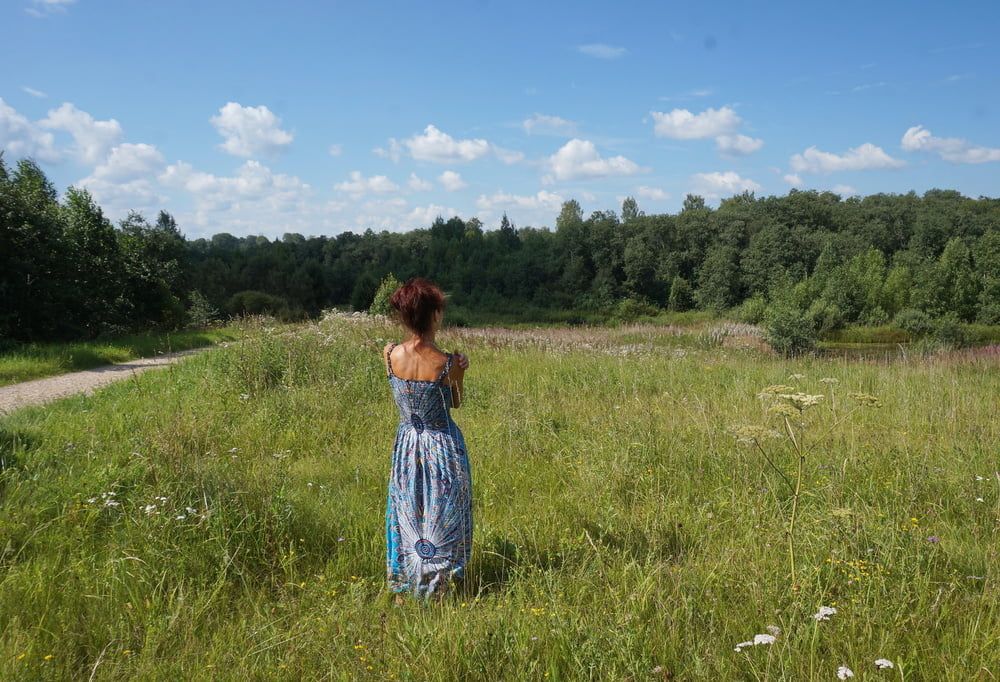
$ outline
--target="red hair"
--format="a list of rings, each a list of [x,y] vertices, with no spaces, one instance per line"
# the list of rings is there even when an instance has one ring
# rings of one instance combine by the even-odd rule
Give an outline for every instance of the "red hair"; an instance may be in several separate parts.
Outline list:
[[[419,335],[425,334],[431,330],[435,313],[444,309],[445,305],[444,292],[436,285],[423,277],[415,277],[408,280],[391,295],[389,302],[392,307],[397,313],[402,323],[408,328]]]

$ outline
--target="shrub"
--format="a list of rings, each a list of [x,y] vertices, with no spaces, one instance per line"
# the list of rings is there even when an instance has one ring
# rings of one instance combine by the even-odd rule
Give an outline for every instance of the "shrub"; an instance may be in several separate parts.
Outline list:
[[[769,345],[777,352],[785,356],[792,356],[802,354],[814,348],[816,340],[816,334],[811,321],[803,311],[792,303],[785,301],[777,301],[769,307],[765,320],[765,338]]]
[[[191,304],[188,310],[188,326],[195,328],[201,328],[209,326],[219,318],[219,312],[201,292],[195,290],[190,293]]]
[[[391,296],[400,285],[400,283],[390,271],[382,280],[368,309],[369,313],[374,314],[388,316],[392,313],[392,309],[389,300]]]
[[[949,312],[936,321],[934,327],[934,339],[939,343],[946,346],[954,348],[960,347],[967,344],[967,336],[964,328],[957,314],[953,312]]]
[[[934,326],[933,322],[928,314],[921,310],[913,308],[904,308],[894,317],[894,324],[915,338],[919,338],[928,336],[934,332]]]
[[[672,282],[668,300],[668,309],[672,311],[684,311],[693,307],[693,296],[690,284],[687,280],[679,276],[675,276]]]
[[[254,290],[248,290],[234,294],[230,299],[227,305],[227,310],[233,315],[259,315],[264,314],[277,316],[288,310],[287,301],[281,297]]]
[[[813,302],[805,314],[814,329],[820,334],[826,334],[837,330],[843,327],[845,323],[844,315],[840,307],[821,298]]]
[[[764,320],[767,312],[767,302],[765,298],[759,294],[747,299],[736,309],[736,315],[739,320],[751,324],[759,324]]]
[[[625,321],[631,321],[643,316],[654,316],[658,314],[659,310],[653,305],[645,301],[635,298],[630,297],[619,301],[615,307],[612,317],[615,319]]]

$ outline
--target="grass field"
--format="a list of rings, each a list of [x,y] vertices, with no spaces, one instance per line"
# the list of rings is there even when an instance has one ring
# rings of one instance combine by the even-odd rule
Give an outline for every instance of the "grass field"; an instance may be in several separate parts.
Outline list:
[[[210,345],[222,341],[238,339],[238,323],[212,329],[179,331],[167,333],[146,333],[118,337],[109,340],[43,344],[34,343],[15,346],[0,353],[0,386],[134,359]]]
[[[52,407],[27,409],[0,420],[0,680],[191,680],[301,679],[364,680],[832,680],[842,664],[869,680],[995,680],[1000,674],[1000,441],[998,356],[969,351],[885,364],[831,359],[781,360],[760,352],[753,329],[745,326],[449,330],[439,345],[470,353],[465,405],[454,414],[468,441],[473,479],[474,550],[467,581],[444,605],[393,604],[384,586],[384,504],[396,417],[377,349],[400,334],[384,323],[336,316],[288,331],[262,329],[250,340]],[[787,535],[796,484],[801,484],[792,539],[796,577],[793,585]],[[784,421],[786,415],[804,453],[801,481]],[[738,643],[776,632],[775,641],[734,651]],[[827,621],[813,618],[822,605],[837,609]],[[894,668],[876,671],[878,658],[891,659]]]

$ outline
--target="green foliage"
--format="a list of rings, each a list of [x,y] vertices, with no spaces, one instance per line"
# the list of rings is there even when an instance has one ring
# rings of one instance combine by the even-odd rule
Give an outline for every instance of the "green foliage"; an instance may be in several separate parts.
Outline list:
[[[933,336],[934,340],[945,347],[953,348],[957,348],[965,345],[968,340],[967,335],[959,317],[956,313],[951,312],[935,320]]]
[[[668,299],[668,310],[676,312],[680,312],[688,310],[693,307],[693,297],[691,288],[689,282],[678,275],[674,277],[670,289],[670,293]]]
[[[372,303],[368,309],[368,313],[389,316],[392,312],[392,308],[389,302],[390,298],[395,291],[399,288],[401,284],[392,273],[388,273],[382,280],[376,292]]]
[[[787,357],[800,355],[812,350],[815,346],[817,338],[812,320],[795,303],[785,299],[780,299],[770,304],[765,320],[765,337],[768,343],[776,352]]]
[[[768,307],[767,300],[761,295],[756,295],[745,300],[736,310],[736,315],[739,320],[751,324],[759,324],[765,319]]]
[[[278,316],[288,310],[288,302],[282,298],[259,291],[249,290],[236,293],[230,299],[227,305],[227,309],[230,314],[235,316],[250,315],[263,315]]]
[[[921,310],[913,308],[906,308],[897,313],[893,321],[896,326],[910,334],[914,338],[924,337],[932,334],[935,328],[932,318],[925,312]]]
[[[616,305],[613,316],[613,319],[624,321],[633,321],[641,317],[654,317],[660,312],[657,307],[644,300],[633,298],[628,298],[620,300]]]
[[[196,290],[191,292],[190,297],[190,305],[187,312],[188,316],[188,323],[190,327],[199,328],[207,327],[216,322],[219,318],[219,310],[200,292]]]

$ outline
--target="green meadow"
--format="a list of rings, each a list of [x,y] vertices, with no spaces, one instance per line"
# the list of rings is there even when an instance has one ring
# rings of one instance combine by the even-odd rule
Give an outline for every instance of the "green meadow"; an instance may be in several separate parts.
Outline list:
[[[224,326],[195,330],[185,330],[167,333],[150,332],[116,337],[104,340],[58,343],[37,343],[13,344],[0,351],[0,386],[70,372],[88,369],[107,364],[124,362],[135,359],[201,347],[239,338],[239,322]]]
[[[441,604],[394,603],[385,587],[384,510],[389,461],[397,418],[378,351],[400,332],[379,319],[333,314],[316,324],[252,329],[244,342],[206,351],[179,364],[45,407],[25,409],[0,420],[0,680],[785,680],[836,679],[839,665],[865,680],[993,680],[1000,676],[1000,423],[1000,358],[988,350],[909,355],[887,362],[828,357],[782,359],[765,352],[756,327],[706,320],[687,326],[447,328],[438,345],[470,354],[465,401],[455,414],[468,442],[473,481],[474,550],[466,581]],[[884,658],[894,667],[877,671],[874,661]]]

